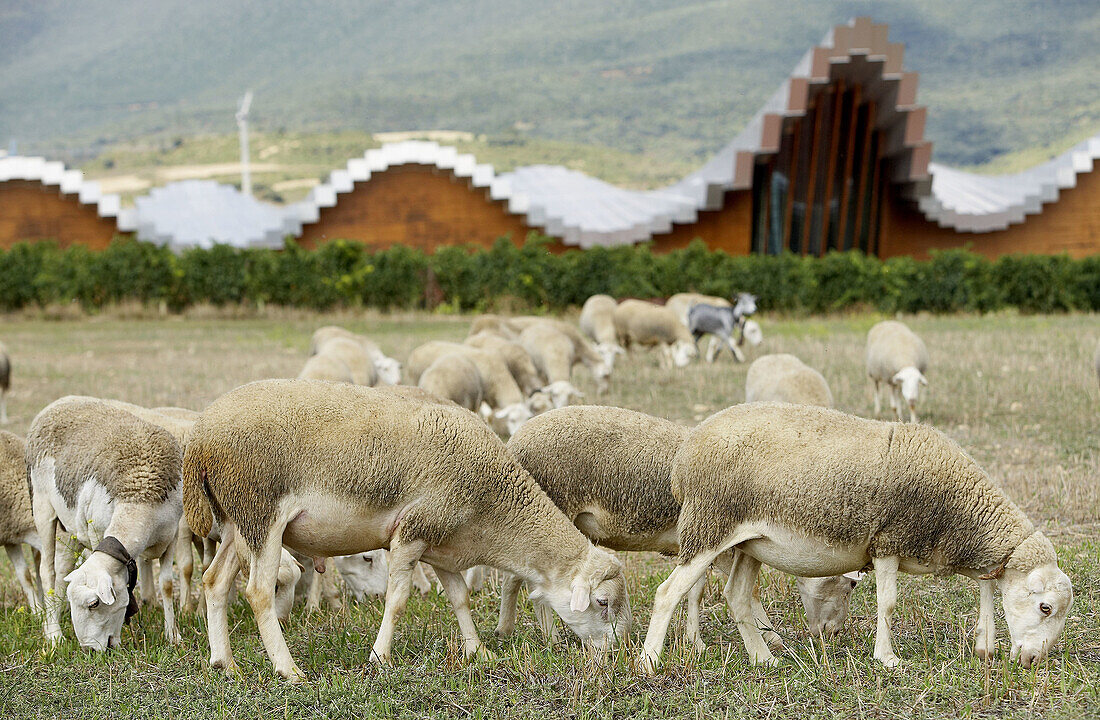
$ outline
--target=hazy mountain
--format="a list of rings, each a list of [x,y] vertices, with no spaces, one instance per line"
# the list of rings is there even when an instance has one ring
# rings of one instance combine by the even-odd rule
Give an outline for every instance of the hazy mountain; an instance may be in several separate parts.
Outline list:
[[[892,40],[907,43],[906,68],[922,73],[919,100],[930,107],[928,134],[935,143],[937,161],[978,164],[1006,151],[1050,143],[1100,129],[1100,4],[1093,0],[1070,2],[801,2],[622,0],[615,2],[502,0],[390,1],[310,0],[0,0],[0,144],[12,136],[38,151],[156,132],[232,131],[234,104],[247,87],[256,91],[253,119],[258,128],[391,130],[449,128],[496,134],[514,131],[656,155],[703,158],[735,134],[803,55],[832,25],[863,13],[890,24]]]

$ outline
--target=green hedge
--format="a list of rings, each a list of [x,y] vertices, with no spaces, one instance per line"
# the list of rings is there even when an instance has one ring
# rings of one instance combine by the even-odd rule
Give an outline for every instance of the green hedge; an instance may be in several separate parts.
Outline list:
[[[122,301],[163,304],[177,311],[197,303],[227,304],[262,303],[318,309],[338,307],[417,308],[443,306],[452,310],[483,310],[503,305],[557,309],[580,304],[592,294],[656,298],[687,290],[726,296],[745,290],[759,295],[762,309],[798,312],[823,312],[865,307],[881,311],[986,312],[1011,306],[1025,312],[1100,311],[1100,255],[1076,261],[1065,256],[1005,256],[994,262],[964,250],[933,252],[929,261],[896,258],[884,261],[855,252],[831,253],[822,258],[782,256],[733,256],[709,249],[700,241],[666,254],[654,254],[644,245],[549,253],[546,239],[531,237],[521,248],[502,238],[489,251],[445,246],[431,255],[404,246],[373,252],[354,242],[335,241],[309,252],[289,241],[283,250],[192,249],[178,255],[166,249],[128,239],[118,239],[106,250],[96,252],[77,246],[62,250],[52,243],[19,244],[0,254],[0,311],[74,301],[91,310]]]

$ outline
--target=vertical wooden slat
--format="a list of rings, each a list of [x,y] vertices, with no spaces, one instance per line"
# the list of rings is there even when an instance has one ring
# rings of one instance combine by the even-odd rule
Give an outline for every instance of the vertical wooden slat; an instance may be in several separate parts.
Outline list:
[[[855,227],[853,229],[853,246],[858,247],[862,229],[863,207],[866,184],[868,180],[869,171],[872,167],[869,163],[869,158],[871,143],[871,137],[874,131],[874,121],[876,108],[874,101],[870,101],[862,109],[866,114],[864,133],[862,140],[861,168],[859,170],[859,180],[856,197]]]
[[[807,180],[808,184],[803,227],[802,232],[802,241],[800,247],[800,254],[803,255],[807,253],[813,218],[813,202],[817,177],[816,172],[821,142],[819,135],[821,131],[822,118],[823,114],[819,96],[815,102],[815,115],[811,139],[810,154],[810,165]]]
[[[784,215],[783,239],[782,250],[790,249],[790,238],[793,219],[793,204],[796,185],[797,163],[801,132],[801,124],[805,119],[796,122],[792,128],[791,149],[787,172],[788,184]]]
[[[832,189],[834,177],[840,130],[840,119],[844,96],[844,84],[842,79],[835,87],[832,123],[828,133],[829,147],[829,153],[826,171],[822,210],[821,236],[818,249],[818,255],[823,256],[827,249],[828,230],[831,217],[830,206]]]
[[[858,84],[853,87],[850,99],[850,111],[849,134],[847,140],[845,166],[842,178],[842,190],[839,221],[837,232],[837,249],[844,249],[845,230],[847,229],[848,212],[852,172],[855,151],[857,118],[861,96],[862,86]]]
[[[881,194],[880,189],[881,180],[883,175],[881,167],[882,163],[881,159],[883,147],[883,139],[881,134],[875,146],[875,156],[873,160],[873,173],[871,189],[869,225],[867,232],[868,238],[866,252],[870,255],[876,253],[877,248],[874,247],[874,239],[878,215],[878,207]]]

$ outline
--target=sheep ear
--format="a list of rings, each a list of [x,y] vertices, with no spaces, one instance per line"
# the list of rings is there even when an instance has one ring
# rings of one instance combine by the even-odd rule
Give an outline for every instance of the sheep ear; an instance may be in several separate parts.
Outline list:
[[[110,576],[106,574],[97,578],[94,589],[102,604],[107,605],[111,605],[116,601]]]
[[[584,612],[590,605],[590,589],[584,581],[578,579],[573,582],[571,589],[572,590],[570,605],[571,612]]]

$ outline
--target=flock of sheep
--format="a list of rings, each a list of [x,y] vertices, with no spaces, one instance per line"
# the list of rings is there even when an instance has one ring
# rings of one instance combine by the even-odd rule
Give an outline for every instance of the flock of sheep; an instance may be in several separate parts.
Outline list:
[[[975,650],[983,658],[995,652],[994,585],[1001,590],[1013,655],[1027,667],[1044,656],[1062,633],[1073,595],[1071,581],[1058,567],[1053,545],[960,447],[934,428],[916,422],[916,404],[929,360],[923,342],[901,322],[880,322],[869,333],[866,360],[878,414],[884,389],[900,423],[869,420],[835,411],[826,379],[792,355],[763,355],[748,368],[745,403],[720,411],[693,429],[623,408],[572,404],[584,397],[571,382],[574,366],[585,365],[601,393],[609,384],[617,355],[636,348],[655,348],[662,367],[683,366],[698,356],[698,339],[710,334],[709,361],[725,346],[740,360],[742,342],[760,343],[754,299],[682,295],[663,306],[596,295],[584,304],[579,325],[542,317],[478,316],[463,343],[431,342],[414,349],[403,368],[367,338],[333,326],[319,329],[299,378],[255,381],[225,394],[200,412],[174,407],[146,408],[112,400],[67,395],[37,414],[25,440],[0,430],[0,534],[31,609],[42,613],[45,638],[57,643],[66,600],[79,644],[99,650],[115,646],[139,602],[161,601],[167,640],[180,642],[174,607],[177,577],[182,611],[193,611],[193,547],[202,557],[201,603],[205,611],[213,667],[234,670],[226,611],[240,578],[268,655],[281,677],[301,679],[280,628],[298,595],[340,603],[328,564],[335,565],[352,595],[385,594],[385,609],[371,659],[389,664],[393,637],[412,588],[427,592],[433,575],[457,616],[467,656],[488,655],[469,611],[469,593],[480,567],[503,571],[498,634],[507,638],[515,627],[519,587],[526,585],[541,629],[556,636],[555,613],[588,646],[604,650],[631,634],[632,615],[619,551],[656,551],[678,559],[658,593],[637,666],[649,672],[656,668],[673,611],[687,597],[686,639],[701,648],[699,613],[706,572],[713,567],[727,577],[723,593],[751,661],[772,664],[782,643],[754,590],[762,563],[796,576],[811,633],[832,636],[846,621],[849,597],[862,573],[874,569],[877,595],[876,660],[896,666],[890,631],[898,572],[965,575],[981,588]],[[0,345],[0,418],[11,363]],[[89,552],[78,568],[74,553],[56,549],[69,536]],[[39,587],[22,551],[24,543],[38,556]]]

